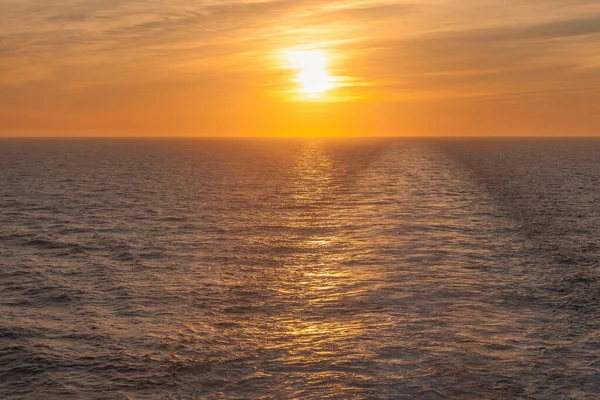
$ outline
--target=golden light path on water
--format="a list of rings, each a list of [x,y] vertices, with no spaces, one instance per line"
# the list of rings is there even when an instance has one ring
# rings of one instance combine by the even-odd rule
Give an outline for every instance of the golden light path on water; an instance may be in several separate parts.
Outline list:
[[[278,206],[277,220],[262,220],[270,228],[269,247],[283,250],[282,267],[271,274],[267,286],[275,303],[284,308],[270,317],[268,326],[251,330],[266,352],[278,354],[268,363],[272,368],[268,378],[280,377],[287,382],[278,394],[298,397],[329,393],[335,398],[352,398],[377,385],[377,380],[410,381],[428,361],[428,354],[455,354],[455,360],[445,360],[445,366],[431,364],[430,368],[455,368],[460,371],[467,357],[487,355],[495,352],[485,347],[492,342],[510,340],[510,334],[503,333],[503,327],[511,324],[518,327],[517,317],[478,302],[499,283],[493,275],[482,274],[440,261],[439,252],[470,240],[468,230],[482,230],[481,222],[468,215],[445,216],[439,212],[450,208],[460,213],[460,206],[453,197],[438,196],[441,192],[458,190],[454,177],[447,176],[427,159],[405,154],[409,160],[397,167],[395,158],[380,158],[378,164],[370,165],[371,159],[357,160],[359,165],[345,164],[342,156],[335,160],[321,142],[306,145],[296,156],[286,175],[287,186],[279,193],[289,200]],[[392,260],[406,252],[409,259],[422,258],[423,269],[412,269]],[[381,171],[405,167],[404,175],[382,179]],[[405,226],[388,226],[391,215],[406,218]],[[278,228],[283,228],[289,235],[277,236]],[[421,178],[429,179],[431,186],[423,187]],[[371,174],[360,167],[367,165],[373,169]],[[517,350],[503,354],[516,358]],[[413,214],[426,220],[411,220]],[[426,227],[438,227],[428,233]]]

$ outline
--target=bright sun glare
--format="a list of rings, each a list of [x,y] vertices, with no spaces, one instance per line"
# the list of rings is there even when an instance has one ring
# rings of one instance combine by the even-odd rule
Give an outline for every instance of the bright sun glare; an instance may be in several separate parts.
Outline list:
[[[319,96],[335,87],[334,80],[327,70],[328,58],[326,52],[322,50],[312,50],[308,51],[293,51],[286,53],[290,68],[298,70],[295,80],[299,85],[299,91],[305,95],[314,96]]]

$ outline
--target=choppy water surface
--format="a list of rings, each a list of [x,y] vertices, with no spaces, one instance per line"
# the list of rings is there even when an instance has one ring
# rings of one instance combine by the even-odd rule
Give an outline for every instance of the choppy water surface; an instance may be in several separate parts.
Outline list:
[[[295,399],[599,399],[600,387],[600,140],[211,140],[0,140],[0,399],[198,399],[202,398]]]

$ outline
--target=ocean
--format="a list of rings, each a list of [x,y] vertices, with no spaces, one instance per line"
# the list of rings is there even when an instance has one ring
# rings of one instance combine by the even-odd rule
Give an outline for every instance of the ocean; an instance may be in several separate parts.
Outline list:
[[[544,139],[0,139],[0,399],[427,399],[600,399],[600,139]]]

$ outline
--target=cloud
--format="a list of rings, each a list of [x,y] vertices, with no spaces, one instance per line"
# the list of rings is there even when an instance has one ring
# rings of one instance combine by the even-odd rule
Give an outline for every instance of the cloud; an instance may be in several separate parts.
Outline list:
[[[345,21],[365,23],[375,23],[379,21],[406,15],[412,12],[417,6],[412,3],[393,2],[395,3],[371,4],[358,4],[349,7],[345,6],[333,8],[324,11],[321,15],[320,21],[337,21],[341,20]]]
[[[353,75],[363,74],[377,84],[363,91],[388,92],[388,98],[404,98],[420,93],[419,97],[427,97],[436,92],[447,97],[478,96],[487,93],[496,97],[500,93],[511,95],[516,93],[539,92],[545,88],[548,93],[577,90],[590,91],[589,79],[596,79],[600,76],[599,63],[592,62],[600,44],[600,15],[532,24],[470,29],[439,31],[406,38],[368,41],[355,46],[351,44],[348,50],[359,53],[350,69]]]
[[[600,34],[600,14],[598,15],[575,19],[554,21],[545,23],[525,26],[514,26],[486,29],[468,30],[445,36],[446,39],[454,41],[482,41],[487,43],[494,42],[519,41],[535,39],[557,39],[588,35]]]

